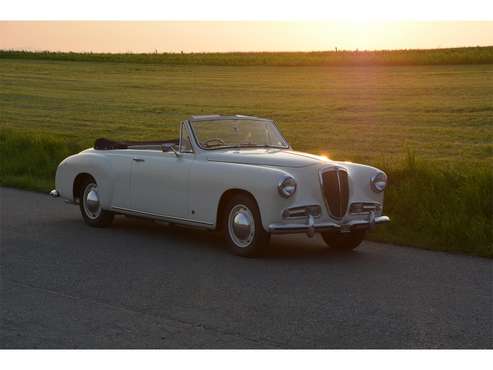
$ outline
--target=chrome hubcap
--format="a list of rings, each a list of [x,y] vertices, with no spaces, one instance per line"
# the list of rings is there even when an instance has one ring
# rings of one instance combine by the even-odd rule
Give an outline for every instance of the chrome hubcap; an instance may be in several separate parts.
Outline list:
[[[95,219],[101,214],[101,209],[97,185],[91,182],[84,190],[83,199],[83,204],[86,215],[91,219]]]
[[[249,208],[241,204],[239,204],[232,208],[228,218],[228,230],[232,240],[237,246],[242,248],[247,247],[251,244],[254,238],[255,234],[255,224],[253,215]]]

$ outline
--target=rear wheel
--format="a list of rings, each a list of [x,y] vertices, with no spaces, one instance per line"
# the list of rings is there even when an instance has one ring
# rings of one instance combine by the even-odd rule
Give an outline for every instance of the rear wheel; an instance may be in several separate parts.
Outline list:
[[[269,240],[269,235],[264,229],[262,225],[259,211],[256,202],[249,196],[245,194],[238,194],[231,199],[226,207],[224,216],[225,220],[225,229],[226,239],[229,245],[231,251],[235,254],[249,257],[258,255],[267,247]]]
[[[100,196],[97,184],[95,180],[91,178],[89,178],[82,184],[79,196],[80,211],[84,220],[88,225],[96,227],[105,227],[111,225],[114,216],[113,213],[103,210],[101,204]]]
[[[322,237],[326,244],[330,247],[340,251],[350,251],[354,249],[360,245],[364,238],[366,234],[366,230],[357,230],[349,233],[333,232],[323,232]]]

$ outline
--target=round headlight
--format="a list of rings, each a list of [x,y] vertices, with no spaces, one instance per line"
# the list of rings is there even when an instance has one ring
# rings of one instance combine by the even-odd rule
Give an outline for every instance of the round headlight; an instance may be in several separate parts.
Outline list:
[[[380,172],[378,173],[372,177],[371,182],[371,187],[373,191],[378,193],[384,191],[385,188],[387,183],[387,176],[384,172]]]
[[[297,184],[294,178],[289,176],[285,176],[280,179],[280,180],[278,184],[278,191],[281,196],[285,198],[289,198],[291,196],[295,193],[297,188]]]

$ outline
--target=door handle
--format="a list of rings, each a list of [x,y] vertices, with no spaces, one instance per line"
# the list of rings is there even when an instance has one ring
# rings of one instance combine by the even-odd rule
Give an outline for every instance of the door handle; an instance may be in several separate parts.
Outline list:
[[[134,157],[133,160],[133,161],[138,162],[144,162],[145,160],[141,158]]]

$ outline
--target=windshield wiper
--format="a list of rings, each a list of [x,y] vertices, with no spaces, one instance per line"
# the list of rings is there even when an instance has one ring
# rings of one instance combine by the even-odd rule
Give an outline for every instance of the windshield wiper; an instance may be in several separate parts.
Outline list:
[[[210,150],[233,149],[248,148],[269,148],[282,149],[286,149],[287,147],[268,145],[257,144],[239,143],[241,144],[229,145],[215,145],[209,146],[203,149]]]
[[[250,147],[259,148],[283,148],[283,147],[271,145],[263,144],[255,144],[245,143],[241,143],[236,146],[236,147],[241,148],[246,148]]]
[[[204,148],[204,149],[209,150],[228,149],[234,149],[239,147],[235,145],[215,145],[213,146],[212,146]]]
[[[241,143],[236,146],[241,148],[244,147],[266,147],[263,145],[257,144],[245,143]]]

